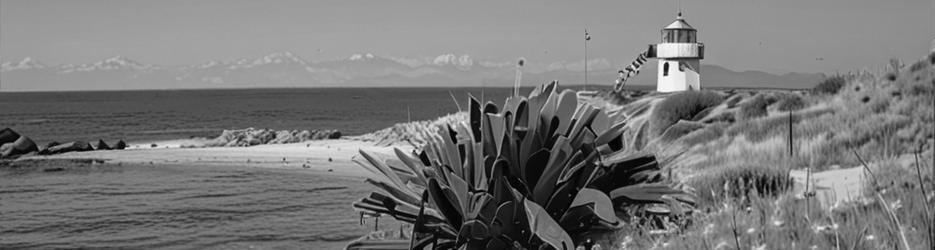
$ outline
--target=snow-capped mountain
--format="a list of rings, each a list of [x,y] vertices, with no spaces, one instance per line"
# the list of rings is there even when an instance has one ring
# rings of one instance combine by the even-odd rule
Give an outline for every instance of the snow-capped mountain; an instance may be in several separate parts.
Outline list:
[[[120,70],[128,70],[149,71],[154,69],[154,66],[150,65],[145,65],[123,56],[117,56],[109,58],[97,62],[78,65],[66,65],[60,66],[58,73],[63,74],[78,72],[105,71]]]
[[[7,62],[0,64],[0,72],[12,71],[17,70],[23,70],[42,69],[48,67],[41,62],[30,57],[26,57],[19,61],[15,62]]]
[[[410,86],[435,87],[470,86],[511,86],[515,75],[516,63],[508,61],[498,62],[477,60],[468,55],[444,54],[435,57],[407,58],[382,56],[371,53],[359,53],[340,59],[320,61],[309,61],[289,52],[277,52],[255,58],[245,58],[226,62],[217,60],[186,66],[167,66],[144,64],[126,57],[118,56],[86,64],[48,66],[32,58],[26,58],[0,64],[0,79],[3,83],[1,91],[99,90],[230,88],[319,87],[387,87]],[[799,74],[775,75],[757,71],[737,72],[713,65],[703,65],[703,82],[708,83],[718,82],[723,86],[758,86],[810,87],[824,77],[820,74]],[[528,63],[523,68],[523,80],[528,83],[558,80],[567,84],[582,84],[584,61],[576,62]],[[616,70],[613,63],[605,59],[593,59],[588,62],[590,84],[610,85],[616,77]],[[654,64],[650,63],[643,74],[631,80],[631,84],[650,85],[655,83]]]

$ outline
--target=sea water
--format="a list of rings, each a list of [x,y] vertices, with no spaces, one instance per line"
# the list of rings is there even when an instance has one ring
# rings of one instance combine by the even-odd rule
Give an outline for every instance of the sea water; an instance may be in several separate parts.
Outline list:
[[[245,166],[82,165],[59,162],[62,171],[47,172],[34,168],[0,168],[0,248],[68,248],[271,249],[341,249],[347,242],[374,230],[374,221],[362,226],[359,215],[350,204],[375,189],[359,178],[316,175],[307,171],[267,169]],[[279,129],[336,129],[351,135],[367,133],[401,122],[430,119],[467,108],[467,94],[501,103],[511,90],[507,88],[473,88],[447,89],[415,88],[411,89],[271,89],[0,93],[0,128],[10,127],[40,144],[78,140],[90,141],[123,139],[131,142],[217,136],[224,129],[240,129],[248,127]],[[380,225],[385,229],[399,226],[384,219]]]
[[[372,190],[360,178],[321,176],[301,171],[268,169],[234,166],[207,167],[128,165],[98,165],[70,168],[63,171],[45,172],[34,169],[0,169],[0,249],[19,248],[131,248],[136,249],[169,248],[173,249],[238,248],[339,249],[347,242],[372,230],[372,225],[360,225],[359,215],[351,209],[350,203]]]
[[[345,135],[357,135],[385,128],[397,123],[430,119],[467,109],[468,94],[501,104],[512,90],[507,88],[324,88],[320,89],[252,89],[204,90],[112,91],[0,93],[0,128],[9,127],[41,144],[79,140],[95,142],[100,139],[110,142],[120,139],[130,142],[138,142],[218,136],[224,129],[265,128],[279,130],[337,129]]]

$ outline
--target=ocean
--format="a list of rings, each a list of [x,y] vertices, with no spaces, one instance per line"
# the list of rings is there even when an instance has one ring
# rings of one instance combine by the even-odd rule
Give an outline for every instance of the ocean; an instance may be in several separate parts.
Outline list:
[[[374,227],[372,219],[367,225],[360,225],[359,216],[349,205],[373,189],[360,178],[317,175],[306,171],[235,166],[106,165],[64,166],[65,171],[47,172],[26,168],[0,169],[0,249],[31,248],[240,249],[341,249],[349,241],[370,232]],[[265,89],[217,90],[67,92],[0,93],[0,128],[10,127],[42,144],[54,141],[95,140],[141,142],[186,138],[217,136],[223,130],[251,127],[277,129],[337,129],[348,135],[359,135],[410,120],[424,120],[459,111],[458,105],[465,109],[468,93],[501,103],[510,92],[509,88],[409,88],[391,89],[368,88],[364,89]],[[400,227],[386,219],[379,225],[389,229]]]
[[[41,144],[81,140],[95,142],[100,139],[110,142],[122,139],[128,142],[140,142],[217,136],[225,129],[263,128],[285,130],[336,129],[346,135],[359,135],[388,127],[401,122],[431,119],[458,111],[458,105],[467,110],[467,97],[469,93],[480,99],[495,100],[499,105],[511,93],[511,88],[367,88],[336,88],[306,89],[258,89],[122,91],[52,92],[24,92],[18,93],[0,92],[0,128],[9,127]]]

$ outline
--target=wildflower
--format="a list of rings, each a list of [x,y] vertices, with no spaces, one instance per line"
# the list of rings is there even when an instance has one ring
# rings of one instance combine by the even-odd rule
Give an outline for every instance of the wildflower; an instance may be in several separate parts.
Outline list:
[[[629,244],[633,242],[633,240],[632,236],[628,235],[622,240],[622,241],[620,244],[621,249],[627,249],[629,245]]]
[[[900,199],[890,204],[890,209],[894,211],[895,211],[902,207],[901,200],[902,199]]]
[[[773,220],[773,225],[777,227],[780,227],[784,225],[784,221],[780,220]]]
[[[755,229],[757,228],[751,227],[747,230],[746,231],[747,234],[752,234],[756,233],[757,230]]]
[[[766,244],[762,244],[762,245],[752,247],[751,250],[767,250]]]
[[[818,246],[817,245],[813,245],[809,248],[813,250],[818,249]]]
[[[871,234],[869,235],[868,235],[864,238],[869,241],[873,241],[875,238],[875,236]]]
[[[812,228],[813,232],[817,234],[817,233],[821,233],[826,231],[835,230],[837,229],[837,224],[832,224],[834,225],[824,225],[826,226],[817,225]]]
[[[704,228],[702,233],[703,235],[707,235],[713,232],[713,230],[715,226],[712,222],[711,224],[707,224]]]

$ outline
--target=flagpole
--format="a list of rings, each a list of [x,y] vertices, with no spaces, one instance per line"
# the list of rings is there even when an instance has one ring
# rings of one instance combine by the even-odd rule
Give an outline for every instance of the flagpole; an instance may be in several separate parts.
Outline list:
[[[588,66],[589,63],[588,58],[588,43],[590,40],[590,36],[587,29],[585,29],[584,54],[585,52],[584,61],[584,72],[585,70],[584,79],[584,91],[587,91],[588,83],[589,85],[588,78],[589,73]]]

